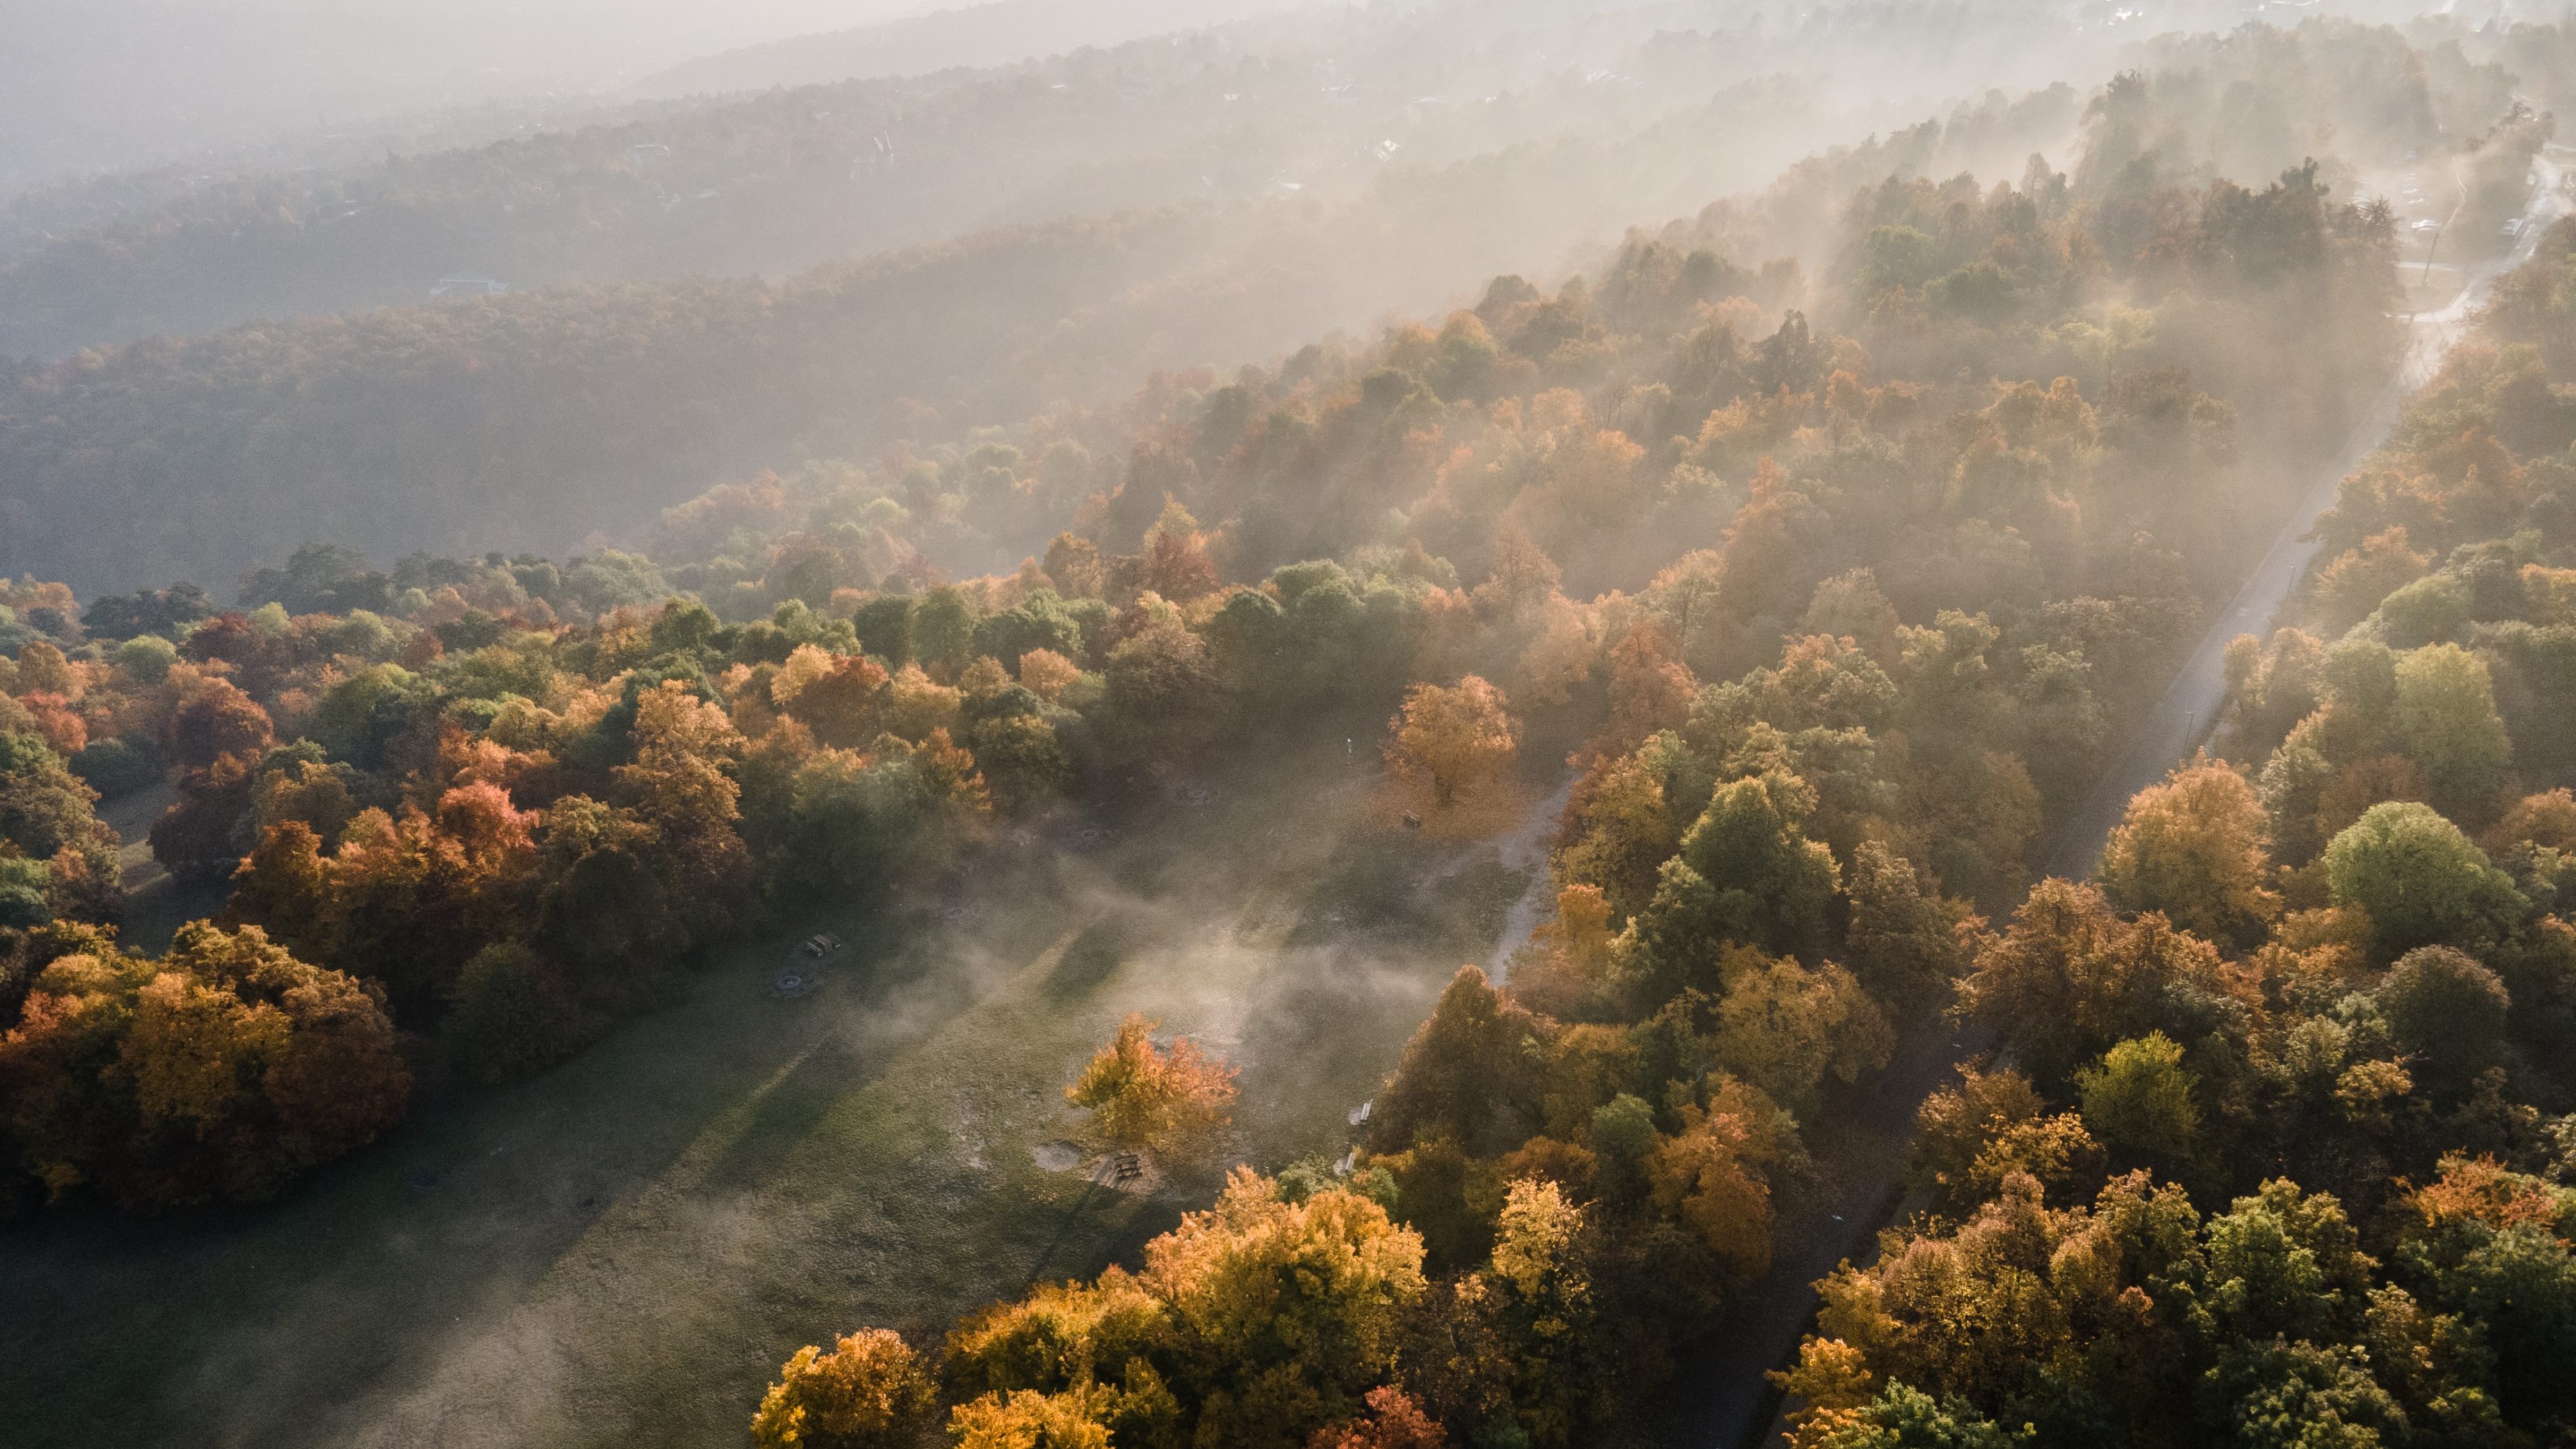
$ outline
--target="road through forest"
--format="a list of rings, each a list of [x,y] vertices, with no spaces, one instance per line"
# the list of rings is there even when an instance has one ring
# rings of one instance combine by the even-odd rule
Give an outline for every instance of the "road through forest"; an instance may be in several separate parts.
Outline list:
[[[1778,1427],[1778,1397],[1766,1375],[1792,1362],[1817,1306],[1812,1284],[1845,1260],[1864,1260],[1900,1203],[1918,1103],[1953,1078],[1959,1063],[1992,1044],[1976,1032],[1913,1041],[1848,1118],[1820,1124],[1811,1143],[1826,1190],[1802,1221],[1784,1224],[1772,1270],[1751,1291],[1686,1393],[1681,1440],[1718,1449],[1748,1449],[1771,1441]],[[2322,469],[2265,554],[2150,710],[2130,726],[2125,751],[2060,827],[2043,861],[2049,875],[2079,878],[2089,874],[2132,794],[2158,782],[2206,739],[2225,696],[2223,652],[2236,635],[2261,632],[2293,592],[2319,546],[2309,533],[2335,500],[2340,480],[2389,434],[2405,398],[2430,378],[2501,272],[2529,258],[2547,225],[2570,212],[2559,165],[2544,156],[2534,162],[2539,180],[2515,244],[2506,254],[2471,267],[2460,297],[2439,311],[2412,314],[2402,361],[2329,468]]]

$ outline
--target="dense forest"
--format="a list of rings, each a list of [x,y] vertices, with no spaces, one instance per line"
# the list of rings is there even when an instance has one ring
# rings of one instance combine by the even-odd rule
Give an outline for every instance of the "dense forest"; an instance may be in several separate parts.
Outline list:
[[[1409,680],[1490,678],[1523,707],[1577,708],[1598,672],[1612,712],[1575,811],[1588,820],[1633,748],[1674,750],[1699,677],[1748,679],[1803,616],[1840,643],[1789,668],[1861,671],[1857,689],[1902,713],[1900,679],[1972,677],[1995,730],[1933,745],[1975,719],[1955,696],[1925,697],[1917,802],[1952,825],[1925,864],[1965,897],[2012,891],[2042,797],[2083,778],[2104,730],[2096,697],[2170,650],[2202,605],[2174,543],[2217,555],[2230,520],[2205,497],[2139,486],[2160,464],[2230,478],[2238,419],[2176,367],[2122,356],[2080,320],[2097,206],[2037,169],[2030,191],[1893,182],[1856,200],[1838,293],[1862,335],[1839,339],[1745,295],[1790,285],[1793,268],[1745,272],[1710,251],[1639,241],[1599,283],[1495,280],[1479,309],[1395,332],[1366,354],[1316,349],[1220,388],[1158,387],[1131,405],[1125,478],[1103,494],[1075,438],[1029,453],[994,441],[872,487],[867,477],[805,479],[802,528],[758,532],[793,504],[783,483],[721,489],[666,516],[661,558],[418,560],[381,576],[324,547],[244,579],[246,613],[217,614],[183,589],[29,607],[14,682],[54,823],[18,843],[76,920],[103,873],[67,759],[133,782],[162,760],[184,773],[152,848],[174,874],[235,874],[234,914],[320,964],[375,980],[406,1026],[483,1018],[458,992],[496,949],[565,1003],[504,1058],[555,1054],[644,970],[749,917],[761,896],[882,881],[992,805],[1040,801],[1342,694],[1381,710]],[[2305,170],[2263,191],[2164,192],[2194,215],[2182,295],[2224,300],[2239,336],[2269,317],[2344,318],[2352,343],[2309,354],[2315,393],[2387,343],[2368,275],[2386,266],[2386,218],[2327,204]],[[950,586],[901,537],[960,512],[1054,538],[1016,574]],[[1944,389],[1879,370],[1940,377],[1963,330],[2019,334],[2051,381]],[[1794,709],[1768,724],[1860,733],[1844,849],[1879,791],[1869,711],[1804,722]],[[1635,843],[1597,843],[1599,891],[1636,913]],[[60,934],[26,958],[20,982],[87,938]],[[1709,776],[1741,747],[1718,733],[1688,773]],[[637,889],[689,908],[659,921],[633,914]],[[2039,729],[2004,702],[2025,695],[2057,712]],[[1381,538],[1385,510],[1410,514],[1399,541]]]
[[[2565,284],[2576,228],[2563,221],[2499,288],[2477,339],[2456,352],[2321,525],[2329,548],[2280,630],[2231,651],[2231,712],[2218,748],[2133,801],[2093,883],[2047,882],[2016,908],[2005,929],[1967,935],[1955,1011],[1995,1031],[2003,1055],[1923,1106],[1923,1216],[1889,1233],[1877,1262],[1837,1273],[1795,1374],[1800,1446],[1854,1445],[1938,1431],[1954,1442],[2067,1442],[2110,1431],[2147,1443],[2259,1442],[2292,1423],[2309,1443],[2553,1443],[2572,1423],[2564,1374],[2576,1287],[2576,1096],[2576,935],[2567,924],[2576,766],[2566,725],[2576,627],[2567,605],[2576,391],[2555,380],[2569,364]]]
[[[274,175],[98,217],[76,245],[15,236],[9,296],[75,312],[203,289],[215,316],[273,264],[412,268],[497,195],[530,199],[494,229],[599,280],[370,312],[316,291],[310,315],[12,365],[0,399],[0,1235],[103,1234],[154,1252],[298,1210],[394,1144],[578,1073],[831,904],[884,933],[1035,856],[1073,857],[1228,771],[1326,745],[1359,792],[1333,910],[1400,912],[1510,868],[1489,842],[1533,823],[1535,927],[1449,977],[1359,1108],[1253,1100],[1242,1040],[1128,1013],[1057,1093],[1082,1185],[1024,1282],[912,1300],[761,1262],[711,1214],[696,1277],[750,1279],[803,1315],[743,1396],[736,1365],[683,1371],[761,1446],[1483,1448],[1668,1441],[1724,1373],[1768,1370],[1792,1449],[2127,1445],[2556,1445],[2576,1417],[2576,733],[2576,220],[2552,190],[2558,27],[2340,21],[2084,40],[2121,61],[1820,151],[1821,123],[1884,116],[1762,71],[1832,49],[1818,24],[1663,29],[1661,8],[1546,33],[1616,52],[1634,83],[1573,72],[1420,118],[1403,169],[1354,147],[1421,78],[1502,76],[1539,21],[1511,5],[1433,46],[1457,7],[1277,17],[997,69],[680,101],[604,126],[355,172],[282,209]],[[2317,553],[2278,613],[2225,649],[2225,702],[2094,852],[2077,816],[2276,539],[2312,532]],[[1942,1085],[1903,1089],[1907,1175],[1823,1280],[1793,1348],[1748,1326],[1850,1192],[1851,1125],[1932,1063]],[[692,1182],[745,1173],[799,1054],[685,1152]],[[1314,146],[1316,197],[1246,180],[1294,160],[1245,146],[1204,196],[1171,184],[1234,138]],[[1593,224],[1479,240],[1556,200],[1674,218],[1568,254]],[[684,243],[653,218],[718,171],[777,184]],[[1051,1256],[1099,1191],[1160,1204],[1079,1265]],[[1322,1153],[1269,1152],[1236,1115],[1328,1116]],[[1859,6],[1854,56],[1916,37],[1924,18]],[[256,212],[262,259],[218,278],[213,232]],[[873,250],[766,281],[665,275]],[[1070,897],[1049,983],[1101,938]],[[2400,408],[2392,378],[2426,340],[2448,349]],[[2384,405],[2396,426],[2315,505]],[[608,1252],[567,1235],[548,1274]]]

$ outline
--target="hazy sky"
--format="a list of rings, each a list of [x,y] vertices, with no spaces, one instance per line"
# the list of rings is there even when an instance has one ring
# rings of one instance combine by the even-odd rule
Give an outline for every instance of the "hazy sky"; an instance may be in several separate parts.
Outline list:
[[[558,93],[594,93],[709,52],[802,33],[849,28],[955,6],[948,0],[334,0],[0,0],[0,194],[58,175],[215,155],[289,136],[453,106]],[[1120,0],[1062,0],[1113,19]]]

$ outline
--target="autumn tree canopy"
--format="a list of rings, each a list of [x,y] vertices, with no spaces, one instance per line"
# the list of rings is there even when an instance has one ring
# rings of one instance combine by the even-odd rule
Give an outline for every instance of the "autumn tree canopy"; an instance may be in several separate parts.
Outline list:
[[[1183,1037],[1164,1048],[1152,1039],[1158,1023],[1131,1013],[1064,1094],[1069,1102],[1092,1113],[1089,1130],[1102,1144],[1121,1149],[1186,1154],[1206,1148],[1229,1123],[1227,1110],[1236,1097],[1235,1069],[1204,1053],[1195,1042]]]
[[[1443,809],[1492,789],[1510,768],[1519,748],[1519,727],[1508,712],[1503,692],[1481,676],[1467,675],[1454,686],[1417,685],[1407,691],[1402,708],[1389,725],[1391,739],[1384,752],[1391,776],[1429,787],[1434,803]]]

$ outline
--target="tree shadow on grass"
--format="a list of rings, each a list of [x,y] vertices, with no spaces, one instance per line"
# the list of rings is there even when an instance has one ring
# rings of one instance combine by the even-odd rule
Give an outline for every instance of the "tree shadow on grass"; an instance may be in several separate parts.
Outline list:
[[[1046,978],[1043,989],[1046,1000],[1056,1006],[1070,1005],[1088,997],[1106,981],[1130,951],[1131,933],[1123,922],[1104,920],[1090,925],[1068,946]]]
[[[777,1148],[815,1130],[822,1111],[892,1063],[900,1044],[876,1051],[842,1038],[814,1009],[872,1010],[909,975],[903,951],[834,972],[833,990],[819,1001],[773,1001],[765,991],[777,947],[747,947],[687,983],[687,1004],[633,1018],[589,1052],[529,1081],[432,1103],[381,1143],[311,1174],[282,1203],[130,1223],[99,1212],[20,1221],[0,1241],[0,1299],[16,1299],[45,1333],[0,1332],[0,1399],[13,1405],[12,1443],[179,1442],[323,1442],[419,1383],[458,1323],[523,1299],[619,1205],[653,1189],[736,1108],[749,1112],[736,1135],[712,1154],[699,1189],[736,1190],[775,1165]],[[915,1007],[924,1025],[965,1005],[942,998]]]

